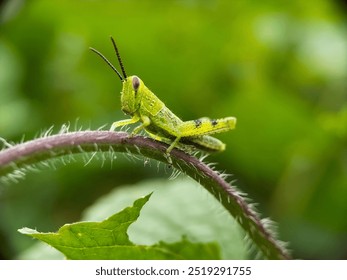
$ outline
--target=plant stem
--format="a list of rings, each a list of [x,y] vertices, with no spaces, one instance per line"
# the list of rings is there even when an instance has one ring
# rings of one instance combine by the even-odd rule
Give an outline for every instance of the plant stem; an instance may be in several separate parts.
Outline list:
[[[4,176],[33,164],[43,161],[67,155],[90,152],[108,152],[111,150],[115,152],[123,152],[137,154],[163,162],[168,163],[165,153],[168,146],[164,143],[140,136],[129,137],[128,133],[120,132],[98,131],[79,131],[48,136],[40,138],[10,147],[0,151],[0,176]],[[246,232],[250,238],[257,246],[264,256],[270,259],[289,259],[290,256],[281,241],[276,240],[276,235],[273,230],[269,228],[269,220],[262,220],[251,205],[247,203],[245,197],[239,193],[236,189],[225,181],[219,174],[197,158],[187,154],[180,150],[176,149],[171,151],[172,166],[183,172],[198,182],[218,200],[237,221]]]

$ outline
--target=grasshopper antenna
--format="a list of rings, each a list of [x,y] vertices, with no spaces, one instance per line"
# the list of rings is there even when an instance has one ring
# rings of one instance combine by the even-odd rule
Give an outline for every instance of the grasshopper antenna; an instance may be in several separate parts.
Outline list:
[[[91,47],[90,46],[90,50],[94,52],[102,58],[112,69],[117,75],[120,78],[121,82],[122,80],[123,82],[126,77],[125,75],[124,79],[121,74],[119,72],[111,63],[105,56],[95,49]],[[125,74],[124,70],[122,66],[122,63],[121,66],[123,74]]]
[[[117,47],[115,42],[112,36],[110,36],[110,38],[114,47],[119,63],[124,77],[125,80],[127,77],[122,61]]]

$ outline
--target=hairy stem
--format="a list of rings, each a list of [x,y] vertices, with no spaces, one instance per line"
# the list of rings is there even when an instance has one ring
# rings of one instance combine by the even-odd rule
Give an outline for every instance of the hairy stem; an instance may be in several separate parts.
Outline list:
[[[0,151],[0,177],[42,161],[66,155],[89,152],[108,152],[112,150],[115,152],[124,152],[141,155],[147,158],[151,158],[162,162],[167,163],[165,152],[168,146],[164,143],[140,136],[129,137],[127,133],[121,132],[97,131],[79,131],[49,136],[37,139],[13,146]],[[218,200],[237,221],[257,246],[264,256],[270,259],[289,259],[290,255],[286,250],[281,241],[278,241],[274,232],[269,226],[271,221],[261,219],[251,205],[247,203],[245,197],[240,194],[234,187],[229,184],[215,171],[198,159],[175,148],[171,153],[172,166],[188,175],[198,182]]]

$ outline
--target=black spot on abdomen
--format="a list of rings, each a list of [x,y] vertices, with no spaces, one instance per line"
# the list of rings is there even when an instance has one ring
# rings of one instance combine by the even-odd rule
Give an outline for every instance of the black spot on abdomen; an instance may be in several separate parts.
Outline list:
[[[195,124],[196,129],[197,128],[201,126],[202,122],[200,119],[196,119],[198,120],[194,120]]]

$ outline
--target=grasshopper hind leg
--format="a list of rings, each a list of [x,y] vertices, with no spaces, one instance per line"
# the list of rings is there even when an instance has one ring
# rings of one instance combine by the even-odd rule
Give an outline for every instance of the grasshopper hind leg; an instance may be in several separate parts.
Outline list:
[[[197,148],[208,153],[220,152],[224,151],[226,146],[223,142],[218,139],[208,135],[204,135],[204,136],[188,138],[183,138],[181,139],[181,143],[195,146]]]
[[[224,132],[234,129],[236,124],[236,118],[232,117],[225,117],[227,118],[215,119],[204,118],[183,122],[178,128],[179,132],[178,134],[182,137],[197,137],[207,135]]]

